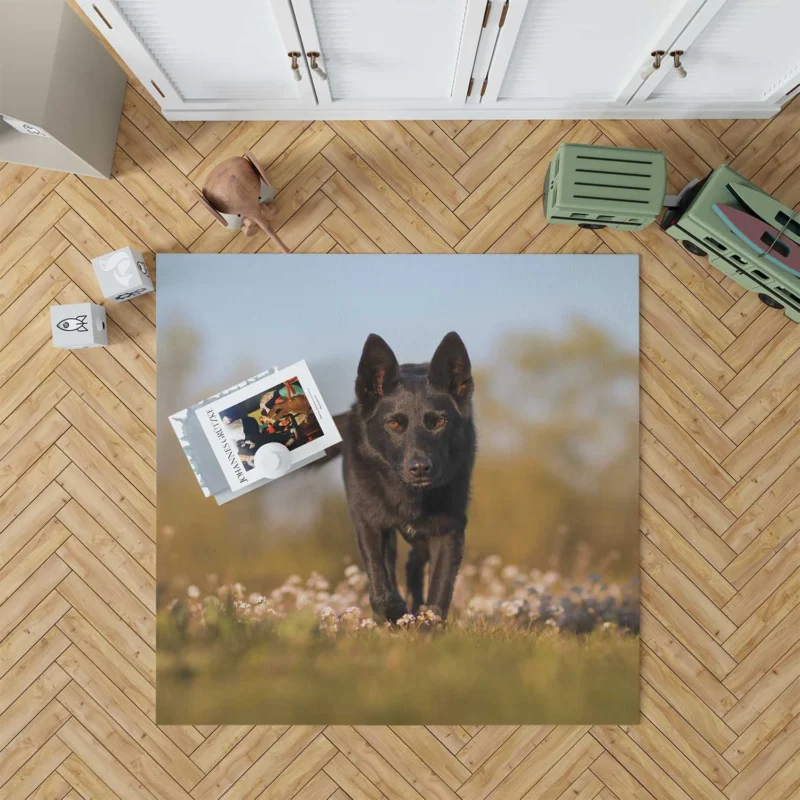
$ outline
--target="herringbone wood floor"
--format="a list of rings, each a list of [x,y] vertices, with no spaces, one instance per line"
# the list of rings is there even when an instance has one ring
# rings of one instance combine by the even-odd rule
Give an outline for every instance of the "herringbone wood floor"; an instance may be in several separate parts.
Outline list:
[[[546,165],[561,140],[663,148],[669,157],[671,189],[725,161],[791,206],[800,206],[800,100],[772,121],[321,122],[165,123],[147,94],[134,83],[128,87],[112,181],[89,180],[15,165],[0,166],[0,794],[4,798],[224,798],[512,800],[519,798],[800,798],[800,329],[652,227],[637,234],[546,226],[540,194]],[[154,720],[155,361],[154,294],[109,307],[109,348],[71,352],[51,348],[48,305],[100,298],[88,258],[127,244],[155,252],[273,251],[262,235],[249,240],[224,230],[197,204],[194,190],[218,159],[252,148],[278,188],[276,229],[296,252],[623,252],[641,256],[641,387],[642,722],[638,727],[446,727],[422,728],[155,727]]]

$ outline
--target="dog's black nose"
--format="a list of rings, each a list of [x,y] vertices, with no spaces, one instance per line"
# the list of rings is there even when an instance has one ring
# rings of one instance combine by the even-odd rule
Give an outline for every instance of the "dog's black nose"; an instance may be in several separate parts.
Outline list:
[[[431,471],[432,467],[432,463],[430,459],[423,457],[413,457],[408,463],[407,468],[410,474],[417,478],[426,477]]]

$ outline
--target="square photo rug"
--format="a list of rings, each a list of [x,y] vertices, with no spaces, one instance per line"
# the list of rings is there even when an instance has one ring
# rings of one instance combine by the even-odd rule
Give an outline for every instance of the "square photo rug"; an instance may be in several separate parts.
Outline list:
[[[639,717],[638,456],[638,257],[610,255],[159,255],[158,266],[158,613],[157,712],[159,724],[631,724]]]

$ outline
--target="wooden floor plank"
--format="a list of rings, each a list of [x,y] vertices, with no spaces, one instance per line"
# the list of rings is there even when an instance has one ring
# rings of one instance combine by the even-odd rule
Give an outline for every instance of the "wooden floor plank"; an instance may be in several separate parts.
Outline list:
[[[188,247],[204,230],[146,173],[121,149],[117,147],[112,173],[115,179],[159,221],[183,246]]]
[[[672,670],[649,648],[642,648],[642,675],[650,686],[658,691],[662,698],[693,727],[719,752],[729,747],[736,738],[736,733],[684,683],[676,673]]]
[[[262,726],[254,728],[217,763],[208,770],[204,778],[191,792],[194,800],[217,800],[241,779],[251,766],[258,765],[260,760],[280,738],[286,729],[278,726]],[[257,777],[251,786],[258,786]],[[260,774],[261,766],[256,772]]]
[[[70,714],[59,701],[54,699],[49,702],[0,752],[0,786],[6,784],[5,791],[9,791],[6,781],[47,743],[56,732],[69,718]]]
[[[76,682],[72,681],[59,695],[59,701],[88,732],[102,742],[112,756],[157,797],[166,800],[189,800],[190,796],[146,750],[140,741],[136,740],[114,719]]]
[[[117,143],[118,147],[124,152],[168,195],[185,211],[189,211],[198,201],[198,191],[194,184],[124,115],[120,121]]]
[[[59,440],[58,445],[62,451],[122,509],[145,533],[152,531],[155,525],[155,508],[116,468],[113,464],[100,453],[74,428],[70,428]]]
[[[121,797],[110,789],[75,753],[75,746],[71,744],[72,754],[59,767],[58,772],[73,788],[66,800],[75,800],[75,798],[98,798],[102,800],[115,800]],[[79,748],[88,746],[90,751],[92,742],[73,738],[73,742],[77,742]],[[104,773],[109,771],[108,762],[96,765],[97,770]],[[98,753],[99,757],[103,759],[104,754]],[[110,775],[110,781],[114,783],[114,778]],[[64,736],[70,736],[66,731]]]
[[[643,498],[640,503],[641,513],[640,529],[667,557],[670,563],[679,568],[695,585],[720,608],[736,594],[736,589],[682,536]]]
[[[356,237],[359,231],[377,246],[383,253],[406,253],[415,251],[414,245],[370,204],[366,203],[356,187],[338,172],[323,187],[323,192],[332,199],[344,216],[350,220],[352,233],[344,233],[348,237],[342,241],[360,241]]]
[[[401,122],[404,128],[415,137],[420,144],[443,166],[453,175],[469,158],[468,154],[463,151],[435,122],[420,120],[414,121],[406,120]]]
[[[91,620],[93,626],[144,678],[153,683],[155,678],[155,653],[118,615],[114,613],[90,587],[72,571],[58,584],[58,593],[84,617]]]
[[[202,161],[200,154],[144,99],[142,95],[129,85],[126,90],[122,113],[168,158],[186,175]]]
[[[455,178],[467,189],[472,192],[501,165],[505,159],[513,155],[519,146],[537,126],[539,122],[523,120],[509,120],[502,125],[472,156],[455,174]]]
[[[669,486],[644,460],[640,467],[641,493],[643,498],[716,568],[720,571],[734,559],[735,551],[679,496]]]
[[[94,797],[94,792],[103,791],[103,787],[98,785],[98,781],[108,786],[119,798],[134,798],[138,800],[157,800],[146,788],[73,716],[59,731],[58,736],[80,762],[93,764],[87,775],[83,774],[79,766],[73,762],[70,767],[79,774],[75,778],[80,792],[84,785],[91,792],[90,797]],[[71,782],[70,772],[59,772],[67,781]]]
[[[640,548],[643,569],[662,589],[666,587],[675,601],[684,609],[691,609],[692,618],[710,635],[718,642],[723,643],[737,628],[726,615],[666,557],[658,548],[647,539],[643,539]]]
[[[30,212],[38,206],[63,179],[63,174],[39,168],[3,203],[0,219],[0,244],[10,234],[19,223],[27,217]]]
[[[769,558],[797,533],[800,528],[800,498],[796,498],[757,536],[746,547],[728,566],[725,570],[724,575],[734,586],[741,588],[766,563]]]
[[[140,529],[76,464],[71,464],[59,474],[57,481],[82,509],[87,514],[110,536],[116,541],[151,575],[155,576],[155,544],[152,538]],[[85,528],[84,535],[92,535]]]
[[[32,794],[60,765],[70,754],[70,750],[57,736],[51,736],[16,773],[6,784],[3,790],[4,794],[9,797],[26,797]]]
[[[151,647],[155,648],[155,616],[126,588],[123,583],[75,537],[70,535],[58,550],[58,554],[62,559],[114,612]]]
[[[531,170],[529,158],[527,173],[516,164],[509,164],[510,158],[503,162],[509,173],[498,183],[492,182],[491,188],[481,193],[481,188],[486,182],[463,204],[456,211],[464,222],[474,225],[470,231],[456,246],[457,252],[485,252],[530,206],[542,194],[543,183],[550,157],[555,151],[554,147],[545,154],[538,153],[542,156]],[[596,139],[599,132],[591,122],[583,121],[573,128],[564,129],[564,123],[551,137],[557,140],[563,134],[568,142],[590,143]],[[544,127],[544,123],[536,129],[529,138],[536,137]],[[480,196],[476,206],[471,202],[476,195]],[[473,213],[480,216],[475,220]]]
[[[334,138],[335,134],[327,124],[317,120],[306,128],[285,148],[283,141],[276,141],[265,155],[264,161],[269,160],[267,168],[270,183],[276,191],[280,191]],[[263,138],[262,143],[271,135],[271,131]],[[273,157],[275,152],[279,153],[278,157]]]
[[[0,315],[4,312],[53,262],[63,251],[68,244],[65,238],[55,229],[50,229],[0,280]]]
[[[800,799],[800,328],[653,226],[632,234],[548,225],[541,196],[546,169],[562,140],[665,150],[670,193],[726,162],[791,206],[800,206],[799,100],[773,120],[496,120],[167,122],[144,85],[132,78],[126,96],[110,182],[0,163],[0,794],[34,798],[142,798],[348,800],[464,800],[681,798]],[[155,726],[155,294],[107,306],[109,347],[68,352],[51,348],[49,304],[103,301],[89,260],[118,247],[135,246],[153,269],[155,252],[277,252],[262,231],[250,238],[220,226],[200,204],[198,191],[217,162],[248,149],[263,163],[278,194],[270,209],[276,229],[295,253],[634,253],[641,259],[641,341],[642,723],[621,728],[450,726],[417,727]]]
[[[18,164],[4,164],[0,169],[0,206],[36,171],[36,167]]]
[[[696,729],[683,717],[648,683],[644,681],[641,692],[642,712],[647,721],[661,731],[669,745],[674,746],[687,757],[691,764],[697,766],[708,779],[719,789],[724,788],[737,774],[736,770],[726,758],[722,757]],[[646,752],[657,751],[661,747],[651,748],[639,742]],[[627,732],[635,737],[632,729]]]
[[[324,157],[345,177],[405,236],[422,252],[452,252],[450,242],[455,242],[464,232],[463,226],[449,210],[426,189],[411,188],[415,186],[414,175],[401,164],[392,163],[387,167],[383,166],[380,174],[371,165],[381,166],[381,159],[390,151],[366,129],[343,128],[341,122],[333,126],[339,136],[323,149]],[[365,159],[359,154],[366,145]],[[353,150],[352,145],[358,146],[360,150]]]
[[[100,669],[134,704],[152,720],[155,720],[155,690],[141,674],[131,667],[121,654],[80,614],[73,607],[57,621],[58,629]]]
[[[448,173],[402,126],[399,122],[387,121],[366,121],[365,126],[391,150],[395,153],[420,181],[424,184],[451,210],[465,200],[469,193],[460,182]]]
[[[52,664],[24,690],[0,715],[0,721],[3,725],[0,729],[0,743],[5,753],[5,749],[29,724],[35,723],[36,717],[52,704],[57,703],[56,696],[69,682],[69,676],[56,664]]]

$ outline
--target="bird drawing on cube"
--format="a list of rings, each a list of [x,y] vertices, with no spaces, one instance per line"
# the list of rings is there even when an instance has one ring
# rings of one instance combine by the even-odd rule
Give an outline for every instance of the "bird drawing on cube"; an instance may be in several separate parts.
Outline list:
[[[105,309],[101,306],[87,302],[67,305],[55,305],[50,307],[51,324],[54,347],[66,349],[77,349],[89,347],[99,347],[108,345],[108,339]]]
[[[125,301],[154,290],[154,286],[142,254],[130,247],[125,247],[119,250],[92,259],[95,274],[105,299],[120,302]]]

